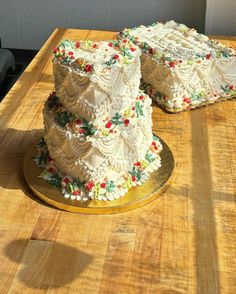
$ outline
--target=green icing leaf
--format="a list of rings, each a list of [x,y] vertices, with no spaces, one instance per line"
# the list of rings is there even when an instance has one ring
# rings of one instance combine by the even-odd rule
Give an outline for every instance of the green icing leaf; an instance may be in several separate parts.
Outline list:
[[[112,179],[111,181],[107,181],[106,184],[106,190],[109,192],[113,192],[115,187],[114,181]]]
[[[61,187],[61,178],[58,173],[50,173],[47,171],[45,169],[39,177],[44,179],[48,182],[54,186],[59,187]]]
[[[70,114],[65,111],[62,112],[57,114],[56,117],[56,121],[61,127],[65,127],[67,123],[69,123],[71,121],[71,117]]]
[[[61,187],[61,177],[57,174],[59,173],[53,173],[49,179],[48,178],[48,182],[57,187]]]
[[[132,177],[136,177],[137,181],[139,181],[143,175],[144,173],[139,169],[135,167],[134,166],[131,172],[128,173],[130,173]]]
[[[136,112],[138,117],[141,116],[143,116],[144,115],[143,110],[143,108],[142,110],[143,106],[142,104],[141,106],[139,101],[136,101],[135,104]]]
[[[81,130],[82,129],[86,132],[83,134],[87,136],[89,135],[93,135],[95,134],[97,130],[94,126],[93,123],[89,122],[88,121],[84,119],[83,121],[83,125],[81,126]]]
[[[47,104],[50,111],[51,110],[56,109],[58,106],[58,97],[55,95],[51,95],[48,100]]]
[[[154,161],[155,159],[155,158],[152,154],[152,153],[148,151],[145,156],[145,159],[150,163]]]
[[[111,120],[114,125],[119,125],[123,124],[122,117],[122,115],[118,113],[115,114],[115,115]]]

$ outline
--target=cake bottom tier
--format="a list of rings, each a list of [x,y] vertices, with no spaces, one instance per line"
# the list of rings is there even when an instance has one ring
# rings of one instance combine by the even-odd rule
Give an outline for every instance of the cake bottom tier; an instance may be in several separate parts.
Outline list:
[[[34,158],[36,163],[43,169],[42,174],[39,176],[54,186],[60,188],[64,197],[80,201],[86,201],[90,199],[107,201],[108,200],[114,200],[119,198],[125,194],[131,187],[144,183],[149,177],[150,173],[158,169],[161,165],[160,151],[163,149],[159,139],[153,135],[153,140],[147,151],[143,160],[139,161],[134,161],[130,170],[122,175],[114,181],[109,178],[109,174],[105,176],[102,180],[96,181],[91,180],[87,182],[79,180],[81,178],[74,178],[63,173],[59,170],[55,161],[50,155],[46,144],[43,137],[37,145],[38,155]]]
[[[189,97],[185,96],[176,98],[170,97],[162,93],[155,89],[152,85],[141,80],[140,88],[148,95],[152,98],[154,102],[155,102],[167,111],[172,113],[176,113],[203,106],[226,100],[231,99],[236,97],[236,85],[228,84],[221,85],[220,89],[216,91],[206,92],[208,91],[203,91],[191,94]]]

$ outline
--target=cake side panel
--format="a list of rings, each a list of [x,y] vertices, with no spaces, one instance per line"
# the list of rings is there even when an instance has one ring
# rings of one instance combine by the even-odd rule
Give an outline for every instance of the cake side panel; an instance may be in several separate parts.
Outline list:
[[[203,105],[210,104],[225,99],[229,99],[236,96],[236,57],[220,58],[211,58],[195,63],[190,63],[183,66],[177,66],[169,71],[163,66],[153,61],[151,57],[144,53],[142,59],[142,66],[143,86],[146,90],[146,91],[156,102],[169,111],[176,112],[193,108]]]
[[[55,88],[57,96],[58,96],[63,106],[69,111],[85,118],[90,121],[96,119],[105,114],[111,116],[121,111],[132,103],[137,95],[141,77],[140,70],[140,62],[138,57],[133,64],[129,64],[123,68],[124,67],[102,70],[104,71],[92,76],[86,75],[58,63],[54,63]]]
[[[121,175],[128,171],[135,160],[139,161],[143,159],[152,140],[152,129],[150,100],[147,96],[145,103],[141,105],[136,103],[136,107],[139,107],[139,114],[128,119],[129,115],[130,109],[125,112],[126,118],[117,125],[109,128],[113,133],[108,132],[107,136],[101,137],[104,133],[100,128],[94,136],[84,136],[79,133],[75,133],[69,126],[65,127],[60,127],[57,123],[53,113],[49,111],[45,108],[44,112],[45,138],[50,154],[55,160],[60,170],[64,173],[74,177],[78,177],[82,180],[88,181],[91,180],[98,180],[102,178],[106,175],[114,181]],[[106,121],[104,131],[109,126]]]
[[[63,106],[67,108],[70,112],[83,116],[88,120],[92,120],[104,114],[111,115],[122,110],[128,106],[134,101],[139,89],[141,75],[140,70],[140,58],[141,52],[138,46],[129,41],[125,42],[109,41],[100,42],[86,41],[74,42],[67,40],[63,40],[55,50],[55,56],[53,60],[54,65],[55,91]]]

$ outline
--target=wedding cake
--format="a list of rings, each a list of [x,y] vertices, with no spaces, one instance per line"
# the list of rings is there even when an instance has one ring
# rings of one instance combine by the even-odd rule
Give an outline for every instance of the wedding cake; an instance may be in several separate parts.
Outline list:
[[[143,82],[142,87],[158,104],[170,112],[177,112],[231,98],[236,96],[236,53],[233,49],[225,47],[224,45],[201,34],[183,24],[178,24],[173,21],[169,21],[163,24],[159,22],[153,24],[149,26],[141,26],[130,29],[126,29],[118,34],[118,39],[125,41],[130,40],[141,48],[142,52],[141,63],[141,69]]]
[[[140,185],[148,178],[149,174],[161,166],[159,154],[162,148],[159,139],[152,134],[151,99],[139,89],[141,76],[140,67],[141,50],[130,41],[106,41],[102,42],[84,41],[76,42],[64,39],[54,50],[54,57],[53,62],[55,82],[55,90],[46,101],[43,113],[44,119],[44,138],[37,144],[38,154],[34,159],[44,170],[40,176],[53,185],[60,188],[64,197],[81,201],[85,201],[89,199],[102,200],[114,200],[122,196],[133,186]]]

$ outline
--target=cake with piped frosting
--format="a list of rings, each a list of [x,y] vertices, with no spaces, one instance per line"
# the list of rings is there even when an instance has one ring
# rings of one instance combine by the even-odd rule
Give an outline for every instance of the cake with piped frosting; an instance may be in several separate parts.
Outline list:
[[[129,39],[135,44],[139,46],[142,51],[141,61],[142,83],[142,87],[149,96],[161,106],[169,112],[177,112],[197,107],[232,98],[236,96],[236,52],[231,48],[226,47],[217,41],[209,39],[207,36],[199,33],[194,29],[189,28],[183,24],[179,24],[173,21],[169,21],[165,23],[158,22],[148,26],[141,26],[131,29],[126,29],[118,34],[118,39],[122,39],[126,43]]]
[[[44,138],[37,144],[38,154],[34,159],[43,169],[41,177],[53,185],[60,188],[64,197],[80,201],[85,201],[90,199],[107,201],[117,199],[122,196],[133,186],[139,185],[148,179],[150,173],[159,168],[161,164],[159,152],[163,149],[159,139],[152,134],[151,99],[139,88],[141,75],[140,68],[140,49],[130,41],[124,42],[114,41],[94,42],[89,40],[76,42],[64,39],[54,50],[53,66],[55,81],[55,92],[51,93],[45,104],[43,113],[44,121]]]

